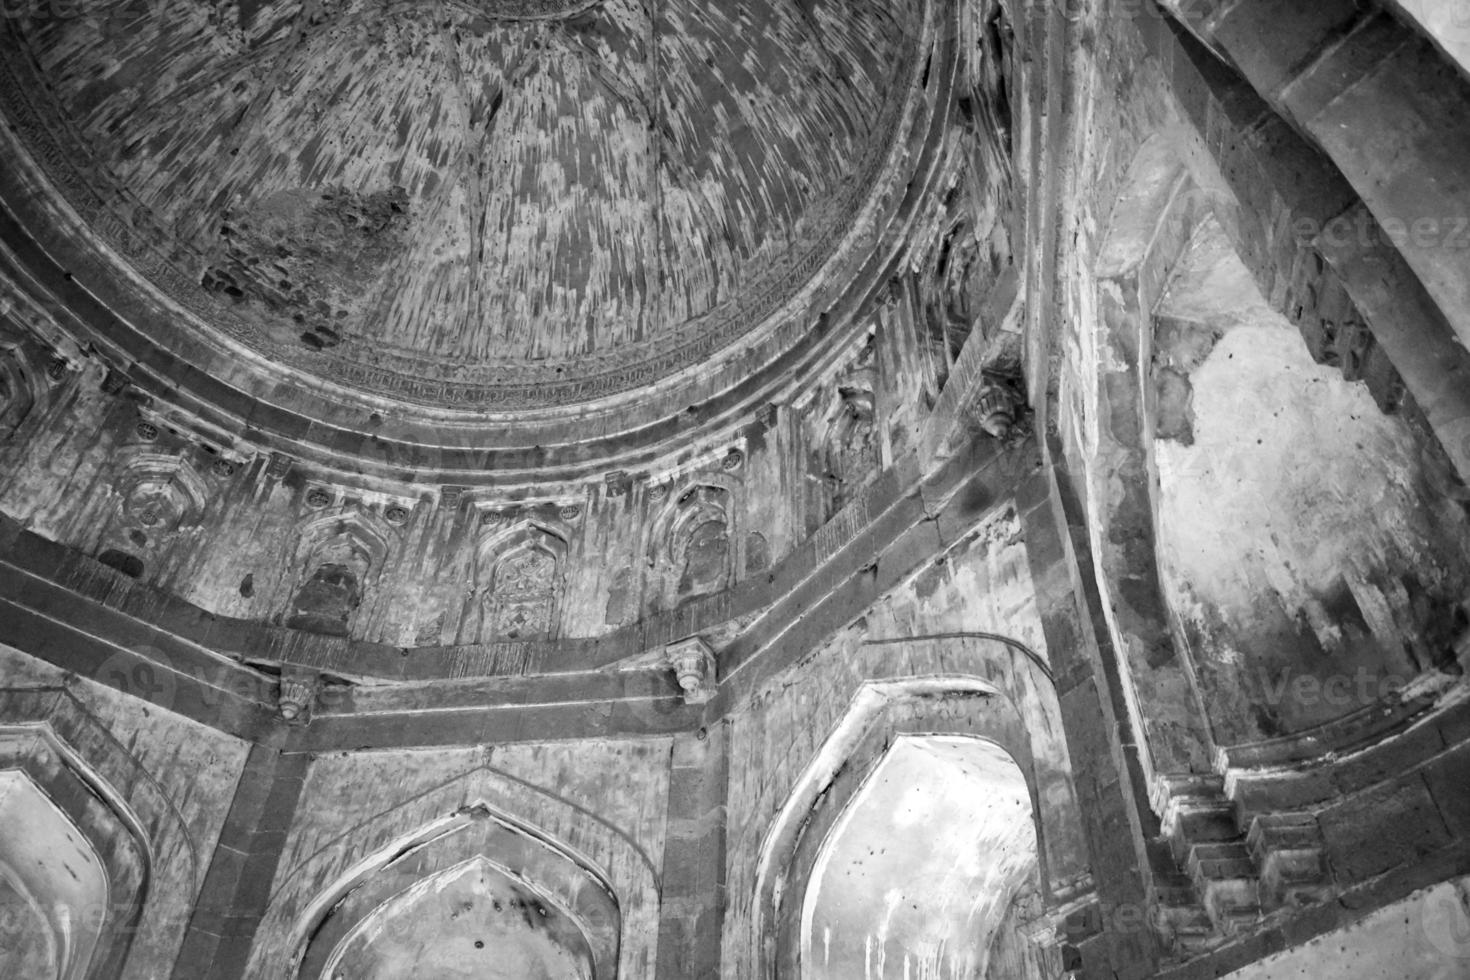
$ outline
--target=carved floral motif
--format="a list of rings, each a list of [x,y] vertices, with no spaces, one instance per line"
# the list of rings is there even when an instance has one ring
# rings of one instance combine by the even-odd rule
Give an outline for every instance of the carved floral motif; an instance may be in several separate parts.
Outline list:
[[[552,631],[556,594],[556,560],[551,554],[538,550],[527,550],[514,555],[500,563],[496,568],[493,601],[494,607],[493,626],[495,635],[509,637],[544,635]]]

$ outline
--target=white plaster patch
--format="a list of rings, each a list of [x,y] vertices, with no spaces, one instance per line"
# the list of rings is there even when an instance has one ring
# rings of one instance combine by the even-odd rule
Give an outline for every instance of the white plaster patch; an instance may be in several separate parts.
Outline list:
[[[824,980],[963,977],[981,976],[993,935],[1021,884],[1036,873],[1036,841],[1027,784],[1013,761],[993,743],[962,737],[903,737],[884,757],[832,830],[814,870],[803,913],[803,961],[810,966],[806,976]],[[815,955],[816,936],[821,938],[822,955]]]
[[[1189,604],[1188,597],[1243,619],[1255,601],[1274,590],[1288,610],[1308,610],[1320,595],[1409,556],[1433,553],[1437,535],[1417,488],[1422,483],[1418,445],[1407,424],[1380,411],[1365,385],[1346,381],[1337,368],[1314,364],[1298,331],[1266,306],[1239,258],[1205,241],[1175,286],[1165,307],[1169,316],[1206,323],[1226,332],[1193,376],[1194,446],[1164,440],[1155,446],[1160,485],[1159,536],[1166,586],[1177,609]],[[1360,605],[1373,605],[1369,591],[1354,590]],[[1392,614],[1385,614],[1386,628],[1392,632]]]

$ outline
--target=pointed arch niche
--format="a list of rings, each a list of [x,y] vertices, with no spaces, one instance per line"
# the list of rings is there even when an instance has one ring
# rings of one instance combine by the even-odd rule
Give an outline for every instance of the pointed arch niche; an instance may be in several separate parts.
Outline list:
[[[368,861],[307,940],[298,977],[315,979],[345,976],[360,980],[391,980],[404,976],[475,977],[490,980],[594,980],[616,976],[619,929],[618,907],[609,885],[565,850],[479,802],[421,830],[390,853]]]
[[[37,374],[20,346],[6,341],[4,335],[0,333],[0,442],[8,439],[16,434],[44,396],[44,389]]]
[[[653,521],[647,552],[651,578],[646,594],[654,610],[671,609],[690,598],[720,592],[734,584],[738,568],[743,567],[742,531],[739,525],[741,482],[724,474],[702,473],[691,478],[669,497]]]
[[[291,978],[455,977],[592,980],[652,976],[660,907],[653,863],[628,837],[584,811],[500,771],[482,766],[372,816],[278,873],[267,914],[245,975]]]
[[[566,528],[548,522],[523,520],[483,539],[479,545],[476,567],[477,589],[464,621],[473,625],[472,634],[483,641],[498,640],[551,639],[559,632],[561,609],[569,534]]]
[[[1016,761],[993,741],[971,736],[905,733],[887,749],[837,819],[817,853],[801,909],[800,976],[812,980],[845,980],[850,977],[932,975],[978,978],[990,975],[991,951],[1015,904],[1035,888],[1038,858],[1036,832],[1026,780]]]
[[[152,856],[136,818],[106,785],[44,723],[0,727],[0,900],[8,914],[0,925],[0,976],[58,980],[101,980],[122,975],[147,897]]]
[[[1032,980],[1061,977],[1060,952],[1049,938],[1060,882],[1074,878],[1078,821],[1074,799],[1040,787],[1053,760],[1034,755],[1032,726],[1007,695],[1008,677],[1030,676],[1037,668],[1029,660],[998,672],[999,684],[974,675],[938,675],[863,682],[844,717],[811,761],[764,837],[755,878],[756,974],[761,980],[833,980],[846,977],[1001,976]],[[1042,808],[1038,799],[1066,805]]]

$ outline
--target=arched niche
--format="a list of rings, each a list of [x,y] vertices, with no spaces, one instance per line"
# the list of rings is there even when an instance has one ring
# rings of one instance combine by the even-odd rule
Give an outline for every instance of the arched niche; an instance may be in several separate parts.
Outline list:
[[[906,734],[897,737],[869,772],[820,845],[801,906],[800,976],[809,980],[926,976],[980,978],[990,975],[991,950],[1003,929],[1014,929],[1013,907],[1036,892],[1038,855],[1035,825],[1026,778],[1013,758],[994,742],[974,736]]]
[[[353,878],[334,889],[339,894],[306,940],[297,975],[305,980],[343,976],[361,980],[390,980],[406,976],[458,977],[513,980],[593,980],[616,977],[620,931],[618,906],[610,886],[574,855],[484,804],[474,804],[397,842],[392,852],[368,859]]]
[[[1192,661],[1214,740],[1224,749],[1301,734],[1398,698],[1405,686],[1460,670],[1455,644],[1465,630],[1461,605],[1470,590],[1470,522],[1461,504],[1432,493],[1424,457],[1438,448],[1433,436],[1397,411],[1384,411],[1351,363],[1317,363],[1298,329],[1268,303],[1218,221],[1211,215],[1198,224],[1150,317],[1151,376],[1145,389],[1161,586],[1183,648]]]
[[[122,975],[149,896],[153,862],[152,851],[139,820],[94,769],[86,765],[47,724],[0,726],[0,858],[0,875],[5,889],[31,911],[27,924],[40,930],[19,935],[20,943],[0,950],[0,974],[66,980],[108,980]]]
[[[296,569],[299,576],[287,612],[286,625],[292,628],[332,635],[347,635],[357,609],[367,601],[376,576],[382,569],[390,550],[391,530],[373,518],[356,511],[319,518],[307,523],[301,530]]]
[[[1032,680],[1038,664],[1017,650],[1015,656],[992,661],[983,655],[973,659],[976,674],[939,673],[906,678],[874,679],[862,682],[842,719],[804,771],[766,832],[755,874],[753,937],[757,944],[755,976],[768,980],[835,975],[808,971],[810,954],[827,951],[824,936],[802,935],[811,920],[808,896],[830,841],[840,838],[843,819],[867,786],[878,786],[887,752],[906,738],[939,738],[951,745],[979,746],[992,774],[1002,774],[1007,788],[1024,796],[1024,816],[1005,824],[1026,853],[1019,857],[1015,900],[1030,899],[1023,916],[1012,915],[1012,902],[996,910],[995,929],[1034,924],[1047,908],[1087,887],[1079,814],[1070,790],[1056,785],[1052,773],[1066,761],[1054,758],[1047,732],[1060,729],[1048,707],[1049,679]],[[966,642],[916,641],[914,655],[927,659],[928,648],[952,664],[971,661]],[[1011,694],[1034,693],[1030,718],[1019,709]],[[1036,946],[1029,959],[1050,965],[1055,951]],[[885,645],[864,650],[881,658]],[[901,957],[898,972],[885,975],[903,977]]]
[[[484,857],[474,858],[417,882],[381,906],[337,946],[322,975],[360,980],[394,980],[407,976],[485,980],[590,980],[594,976],[591,949],[574,921],[548,899]]]
[[[865,342],[852,357],[851,361],[828,383],[823,384],[810,403],[799,403],[808,419],[807,431],[812,453],[808,482],[812,491],[818,495],[808,521],[824,521],[847,504],[875,479],[881,469],[881,456],[875,393],[876,381],[875,351],[870,337],[863,337]]]
[[[741,484],[737,479],[722,474],[704,473],[690,479],[671,494],[653,520],[648,542],[649,586],[647,594],[655,609],[669,609],[690,598],[722,591],[735,583],[737,570],[743,567],[743,538],[739,519]]]
[[[34,925],[40,929],[16,937],[17,943],[0,948],[0,975],[48,980],[81,980],[89,975],[89,968],[98,951],[110,895],[107,871],[91,843],[81,829],[20,770],[0,771],[0,840],[0,878],[11,893],[34,912]]]
[[[1247,265],[1242,206],[1188,136],[1166,129],[1141,146],[1127,173],[1079,303],[1096,329],[1079,331],[1076,373],[1063,400],[1072,404],[1071,439],[1085,476],[1102,609],[1121,656],[1120,677],[1146,777],[1158,788],[1213,773],[1219,760],[1242,755],[1307,758],[1343,747],[1342,732],[1360,739],[1376,717],[1394,722],[1404,686],[1442,688],[1454,682],[1456,644],[1463,645],[1466,533],[1463,506],[1433,493],[1432,461],[1444,451],[1426,425],[1388,400],[1349,337],[1315,353],[1277,306],[1313,329],[1367,332],[1360,315],[1311,247],[1299,246],[1297,281],[1268,302]]]
[[[524,520],[484,538],[479,544],[475,571],[479,605],[466,611],[465,622],[470,625],[469,636],[483,640],[504,639],[554,638],[559,631],[561,599],[564,593],[568,535],[567,528],[540,521]]]
[[[1177,646],[1159,580],[1145,396],[1149,367],[1148,318],[1195,228],[1211,212],[1212,198],[1197,182],[1175,146],[1173,133],[1153,136],[1139,149],[1124,179],[1092,270],[1095,277],[1079,298],[1096,323],[1096,330],[1081,332],[1073,425],[1089,500],[1089,525],[1103,611],[1120,657],[1120,680],[1146,775],[1212,772],[1214,753],[1191,665]]]
[[[261,922],[246,975],[290,978],[317,976],[346,937],[395,895],[435,874],[482,858],[500,874],[510,874],[523,888],[556,904],[588,941],[596,978],[652,976],[659,918],[658,891],[653,863],[627,836],[589,814],[514,777],[483,765],[374,814],[279,870],[266,916]]]

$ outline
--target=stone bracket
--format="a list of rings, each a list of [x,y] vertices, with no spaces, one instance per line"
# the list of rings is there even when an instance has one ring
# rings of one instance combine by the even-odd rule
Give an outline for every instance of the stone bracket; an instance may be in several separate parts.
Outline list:
[[[665,650],[664,662],[674,672],[686,704],[705,704],[712,698],[717,686],[716,674],[717,670],[715,652],[699,635],[669,645]]]

